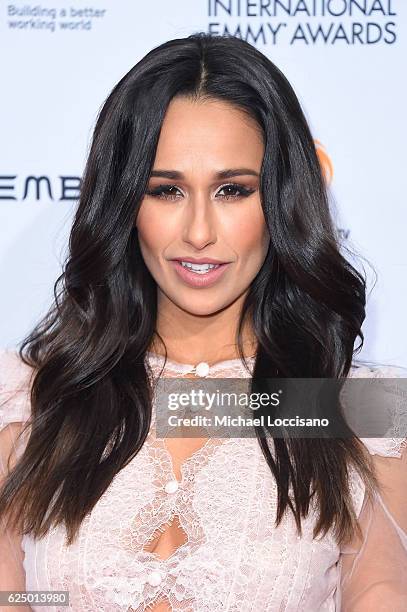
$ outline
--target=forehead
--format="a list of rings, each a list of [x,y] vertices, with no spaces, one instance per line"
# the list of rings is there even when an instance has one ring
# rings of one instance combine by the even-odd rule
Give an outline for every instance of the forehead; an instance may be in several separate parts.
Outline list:
[[[253,166],[260,169],[264,151],[264,147],[261,130],[255,120],[231,104],[220,100],[193,101],[185,98],[174,98],[169,105],[163,123],[156,152],[155,167],[169,167],[182,171],[195,166],[209,169],[226,167]]]

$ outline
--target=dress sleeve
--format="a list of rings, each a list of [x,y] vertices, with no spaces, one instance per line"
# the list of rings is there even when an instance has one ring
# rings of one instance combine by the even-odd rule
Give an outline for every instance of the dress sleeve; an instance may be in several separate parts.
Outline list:
[[[9,350],[0,350],[0,488],[7,474],[23,451],[26,437],[19,435],[30,414],[29,382],[31,372],[30,368],[23,363],[16,352]],[[0,591],[7,590],[25,590],[25,572],[23,564],[24,554],[21,545],[21,536],[5,526],[6,520],[1,520],[0,525]],[[27,611],[32,609],[26,606],[1,607],[5,611]]]
[[[355,535],[351,541],[341,548],[339,565],[340,571],[340,610],[344,612],[407,612],[407,437],[389,438],[367,438],[362,440],[370,454],[379,484],[379,488],[370,502],[365,493],[358,516],[362,536]],[[399,376],[398,372],[394,374],[386,368],[377,375],[383,377]],[[405,417],[399,403],[395,412],[396,418]],[[397,382],[392,388],[397,390]]]

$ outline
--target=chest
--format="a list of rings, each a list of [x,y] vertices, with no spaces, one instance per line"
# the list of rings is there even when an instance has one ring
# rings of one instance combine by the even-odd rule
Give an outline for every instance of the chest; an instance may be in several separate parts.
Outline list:
[[[155,612],[163,610],[241,610],[255,602],[255,610],[295,610],[300,601],[315,596],[315,586],[319,584],[321,598],[332,592],[336,581],[337,546],[329,537],[317,543],[312,540],[313,516],[304,521],[302,538],[298,537],[291,517],[287,515],[277,529],[274,524],[277,501],[276,486],[256,439],[210,439],[196,447],[167,447],[164,440],[149,440],[132,462],[117,474],[110,486],[83,523],[77,541],[69,548],[65,547],[63,530],[59,528],[50,532],[44,540],[36,542],[26,539],[27,588],[67,589],[78,611],[91,602],[94,610],[138,610],[137,606],[156,603]],[[192,607],[184,608],[187,601]]]

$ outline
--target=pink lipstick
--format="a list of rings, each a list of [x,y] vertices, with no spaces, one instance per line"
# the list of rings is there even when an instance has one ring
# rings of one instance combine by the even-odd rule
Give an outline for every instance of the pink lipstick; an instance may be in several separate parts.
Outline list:
[[[206,258],[196,259],[187,257],[185,258],[177,258],[170,261],[181,280],[191,287],[199,288],[203,288],[211,286],[217,282],[222,277],[231,262],[223,262],[210,258]]]

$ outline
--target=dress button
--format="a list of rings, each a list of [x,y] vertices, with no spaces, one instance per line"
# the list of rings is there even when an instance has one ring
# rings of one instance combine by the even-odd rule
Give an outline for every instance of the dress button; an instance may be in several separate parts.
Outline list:
[[[208,363],[204,362],[200,362],[196,367],[195,370],[196,375],[200,377],[205,377],[208,375],[210,367]]]
[[[148,574],[148,578],[147,579],[148,583],[152,586],[158,586],[162,581],[162,577],[159,571],[153,571],[152,572]]]
[[[173,493],[177,491],[178,487],[178,482],[177,480],[173,480],[166,483],[165,488],[166,493]]]

